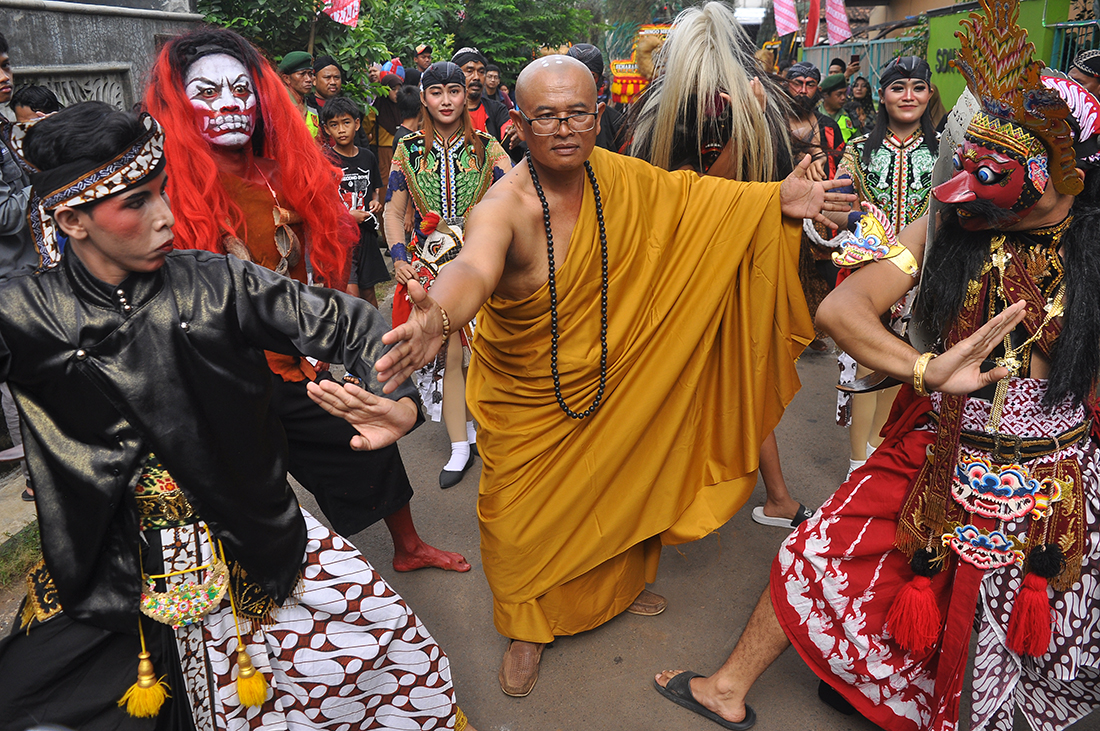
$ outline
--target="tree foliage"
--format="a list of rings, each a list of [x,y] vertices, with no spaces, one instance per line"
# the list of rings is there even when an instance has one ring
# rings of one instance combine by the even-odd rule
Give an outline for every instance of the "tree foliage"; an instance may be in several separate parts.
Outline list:
[[[370,62],[382,62],[396,56],[410,66],[414,47],[422,42],[431,44],[435,60],[448,59],[455,48],[471,45],[477,47],[493,62],[503,67],[506,76],[513,75],[543,47],[591,39],[593,32],[592,0],[382,0],[364,1],[357,29],[339,25],[318,11],[323,0],[198,0],[197,7],[209,23],[236,30],[266,52],[277,63],[287,52],[307,49],[311,24],[316,16],[315,52],[331,54],[350,74],[348,94],[362,97],[365,92],[366,68]]]
[[[530,61],[542,47],[553,47],[589,39],[592,20],[591,11],[581,8],[574,0],[471,0],[465,3],[465,14],[455,36],[455,47],[475,46],[503,70],[505,77],[514,77],[526,62]]]

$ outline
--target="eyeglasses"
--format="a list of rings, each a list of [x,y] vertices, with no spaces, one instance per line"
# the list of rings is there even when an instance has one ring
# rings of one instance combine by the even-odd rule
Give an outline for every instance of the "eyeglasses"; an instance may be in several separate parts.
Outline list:
[[[571,131],[579,133],[592,130],[596,124],[597,113],[593,112],[579,113],[563,117],[548,116],[531,119],[523,112],[517,109],[522,119],[531,126],[533,134],[537,136],[552,136],[558,133],[562,123],[566,124]]]

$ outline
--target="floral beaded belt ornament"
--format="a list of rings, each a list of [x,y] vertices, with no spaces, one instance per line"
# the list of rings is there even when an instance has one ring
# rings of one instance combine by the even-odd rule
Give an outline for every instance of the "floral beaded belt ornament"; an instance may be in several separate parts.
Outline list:
[[[229,573],[227,565],[218,555],[216,551],[212,551],[212,559],[208,564],[173,572],[145,577],[145,587],[140,600],[140,611],[151,619],[178,629],[199,622],[218,606],[225,595],[229,584]],[[208,573],[206,579],[201,582],[189,580],[161,592],[156,590],[156,580],[204,570]],[[210,540],[208,527],[206,539]]]

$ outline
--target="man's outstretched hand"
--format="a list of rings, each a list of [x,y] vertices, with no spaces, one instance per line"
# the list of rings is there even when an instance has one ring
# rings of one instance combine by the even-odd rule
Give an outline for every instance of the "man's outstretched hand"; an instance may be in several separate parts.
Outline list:
[[[780,202],[783,215],[793,218],[809,218],[824,224],[832,229],[838,228],[837,224],[827,218],[822,211],[851,211],[851,205],[856,199],[856,195],[828,192],[835,188],[851,185],[851,180],[830,180],[815,182],[810,178],[811,156],[807,154],[791,174],[782,182],[780,190]]]
[[[348,383],[342,384],[329,380],[307,383],[307,391],[311,399],[331,414],[343,418],[359,432],[350,442],[351,449],[358,451],[376,450],[394,443],[416,423],[417,408],[411,399],[404,398],[395,402],[375,395],[358,386]]]
[[[382,337],[383,343],[395,346],[375,363],[379,381],[385,382],[384,393],[392,393],[413,371],[427,363],[436,356],[442,344],[443,324],[442,311],[438,304],[428,296],[422,285],[416,279],[407,282],[407,290],[412,306],[408,320],[387,333]],[[452,332],[457,323],[451,322]]]
[[[970,336],[956,344],[942,354],[931,359],[925,368],[924,381],[927,389],[954,394],[967,394],[996,382],[1008,375],[1008,370],[1002,366],[983,373],[981,367],[987,357],[1023,319],[1026,313],[1026,302],[1018,301],[998,314]]]

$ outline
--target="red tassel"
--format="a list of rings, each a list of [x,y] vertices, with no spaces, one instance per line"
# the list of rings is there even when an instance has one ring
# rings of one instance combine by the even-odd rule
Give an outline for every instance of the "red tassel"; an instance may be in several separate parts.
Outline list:
[[[1018,654],[1039,657],[1047,652],[1051,638],[1053,615],[1047,592],[1048,581],[1035,573],[1028,572],[1024,577],[1023,583],[1014,603],[1007,632],[1007,644],[1010,649]]]
[[[887,618],[887,624],[896,642],[905,649],[913,651],[922,650],[933,645],[939,637],[942,624],[939,608],[934,593],[931,588],[931,578],[917,574],[898,594],[892,605]]]

